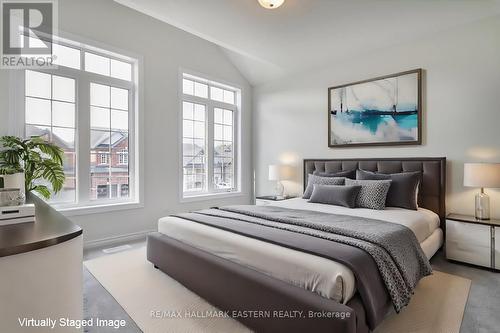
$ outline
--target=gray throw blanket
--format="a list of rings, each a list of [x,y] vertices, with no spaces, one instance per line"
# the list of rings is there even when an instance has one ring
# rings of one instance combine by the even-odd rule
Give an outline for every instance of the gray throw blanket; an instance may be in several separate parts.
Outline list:
[[[199,214],[232,219],[290,231],[345,244],[356,247],[365,251],[374,259],[393,303],[394,307],[397,313],[408,304],[415,288],[420,279],[432,273],[432,268],[413,232],[408,228],[402,225],[373,219],[343,215],[331,214],[313,211],[299,210],[270,206],[261,206],[240,205],[222,207],[218,209],[211,209],[195,212],[195,214]]]

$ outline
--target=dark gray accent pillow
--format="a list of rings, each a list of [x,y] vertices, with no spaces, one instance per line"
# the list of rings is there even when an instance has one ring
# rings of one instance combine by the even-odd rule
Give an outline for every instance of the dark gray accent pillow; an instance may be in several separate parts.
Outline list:
[[[357,185],[361,186],[361,188],[356,199],[356,207],[373,209],[377,210],[381,210],[385,209],[386,198],[391,184],[391,180],[356,180],[346,179],[345,184],[349,186]]]
[[[318,203],[334,205],[342,206],[350,208],[354,208],[358,194],[361,189],[361,186],[353,186],[331,185],[323,185],[313,184],[313,191],[311,196],[309,202],[314,203]]]
[[[321,172],[317,170],[316,169],[313,173],[313,175],[315,175],[323,177],[343,177],[352,179],[356,179],[356,169],[351,169],[353,170],[348,170],[330,173],[328,172]]]
[[[308,199],[310,198],[313,191],[313,185],[315,184],[326,185],[344,185],[345,181],[345,178],[341,177],[323,177],[315,175],[310,174],[308,177],[308,184],[304,192],[303,197],[304,199]]]
[[[420,171],[389,174],[384,174],[361,170],[357,170],[357,179],[364,180],[375,180],[388,179],[392,180],[386,200],[386,206],[393,207],[398,207],[407,209],[418,210],[418,189],[422,175]]]

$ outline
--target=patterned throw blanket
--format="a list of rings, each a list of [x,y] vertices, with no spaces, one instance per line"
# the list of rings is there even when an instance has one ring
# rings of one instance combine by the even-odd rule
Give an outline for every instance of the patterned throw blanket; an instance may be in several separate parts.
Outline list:
[[[408,304],[415,288],[420,279],[432,273],[432,269],[428,260],[423,252],[415,235],[410,229],[402,225],[373,219],[343,215],[331,214],[313,211],[289,209],[280,207],[239,205],[204,210],[189,214],[227,218],[308,235],[356,247],[367,252],[375,261],[397,313]],[[179,214],[180,218],[185,218],[184,214]]]

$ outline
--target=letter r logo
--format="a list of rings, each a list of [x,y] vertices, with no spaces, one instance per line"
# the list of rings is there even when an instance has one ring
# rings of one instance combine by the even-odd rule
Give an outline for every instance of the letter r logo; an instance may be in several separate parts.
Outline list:
[[[2,49],[4,55],[39,54],[52,54],[53,15],[53,4],[51,1],[29,2],[9,1],[5,0],[1,2],[2,8]]]

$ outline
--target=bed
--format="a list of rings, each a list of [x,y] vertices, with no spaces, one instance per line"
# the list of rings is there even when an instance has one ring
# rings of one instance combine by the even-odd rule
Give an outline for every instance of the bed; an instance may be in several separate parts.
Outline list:
[[[289,239],[280,243],[278,238],[258,238],[236,231],[199,223],[182,216],[171,216],[160,219],[157,232],[148,236],[148,259],[157,267],[221,309],[236,314],[236,318],[258,332],[298,331],[313,330],[319,332],[369,332],[392,310],[391,299],[377,274],[372,262],[364,262],[356,269],[343,259],[356,250],[347,246],[335,248],[337,252],[345,252],[341,260],[334,260],[306,247],[295,248],[286,242],[296,242]],[[412,231],[426,258],[430,259],[441,246],[444,238],[441,226],[444,220],[445,158],[410,158],[406,159],[354,159],[304,160],[304,184],[307,184],[307,177],[315,171],[330,172],[355,169],[392,173],[411,171],[422,171],[422,177],[418,195],[419,209],[415,211],[398,208],[389,208],[379,211],[360,208],[352,209],[336,206],[310,203],[304,199],[298,198],[276,203],[275,209],[288,210],[313,211],[319,214],[347,215],[356,219],[371,218],[405,226]],[[377,306],[367,307],[367,301],[376,302]],[[320,242],[307,240],[309,247]]]

